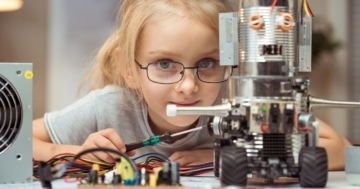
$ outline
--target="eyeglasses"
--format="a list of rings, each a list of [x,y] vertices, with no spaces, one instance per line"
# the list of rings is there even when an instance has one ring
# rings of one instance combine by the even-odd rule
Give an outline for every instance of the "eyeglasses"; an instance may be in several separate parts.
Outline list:
[[[235,68],[238,66],[220,66],[219,60],[208,59],[204,59],[199,62],[197,66],[191,67],[186,67],[181,63],[168,60],[162,60],[150,63],[145,67],[144,67],[139,63],[135,60],[140,69],[147,70],[147,76],[150,81],[161,84],[171,84],[179,82],[184,76],[185,69],[194,69],[194,74],[196,74],[199,80],[206,83],[220,83],[228,80],[232,73],[233,68]]]

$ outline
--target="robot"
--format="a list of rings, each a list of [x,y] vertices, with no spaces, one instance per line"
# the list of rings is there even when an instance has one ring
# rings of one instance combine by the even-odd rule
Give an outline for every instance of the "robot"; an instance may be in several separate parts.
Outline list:
[[[299,72],[311,72],[311,42],[312,14],[306,0],[239,0],[239,12],[223,13],[219,14],[220,40],[220,65],[225,66],[238,66],[238,73],[230,77],[228,83],[229,96],[220,105],[208,107],[176,107],[176,105],[168,105],[167,110],[168,116],[183,115],[206,115],[210,116],[207,127],[210,134],[220,136],[214,143],[214,175],[219,177],[223,186],[229,185],[246,186],[248,177],[269,179],[274,180],[280,177],[292,177],[299,178],[301,187],[324,187],[327,181],[328,159],[324,148],[318,147],[319,129],[319,124],[310,111],[319,108],[331,107],[358,108],[360,103],[333,101],[315,98],[308,94],[309,78],[297,76]]]

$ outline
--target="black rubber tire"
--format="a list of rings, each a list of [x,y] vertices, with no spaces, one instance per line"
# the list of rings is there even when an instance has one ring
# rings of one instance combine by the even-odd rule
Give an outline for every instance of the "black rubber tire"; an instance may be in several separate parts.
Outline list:
[[[215,177],[219,177],[220,173],[219,175],[219,164],[220,154],[220,150],[219,150],[215,148],[213,150],[213,158],[214,158],[213,162],[214,160],[213,165],[214,163],[213,169]]]
[[[237,186],[246,186],[247,183],[248,163],[246,152],[246,148],[241,148],[234,146],[226,146],[221,149],[220,160],[220,179],[222,186],[234,185]]]
[[[324,148],[318,147],[303,147],[300,152],[299,158],[300,172],[299,176],[300,184],[303,187],[325,187],[325,186],[327,182],[328,174],[328,160],[327,156],[326,151]]]

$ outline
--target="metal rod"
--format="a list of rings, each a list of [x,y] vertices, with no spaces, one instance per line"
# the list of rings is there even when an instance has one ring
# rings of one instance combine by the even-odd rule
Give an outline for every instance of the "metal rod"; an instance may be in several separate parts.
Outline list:
[[[198,127],[191,129],[176,133],[169,135],[172,137],[188,133],[203,129],[203,128],[207,126],[205,124],[204,126]]]
[[[309,95],[308,99],[309,111],[316,109],[327,108],[360,108],[360,102],[341,101],[337,101],[327,100],[323,99],[315,98]]]
[[[186,115],[201,115],[220,116],[227,116],[232,109],[232,107],[230,103],[228,103],[224,104],[215,106],[193,107],[177,107],[176,105],[172,104],[167,105],[167,116]]]

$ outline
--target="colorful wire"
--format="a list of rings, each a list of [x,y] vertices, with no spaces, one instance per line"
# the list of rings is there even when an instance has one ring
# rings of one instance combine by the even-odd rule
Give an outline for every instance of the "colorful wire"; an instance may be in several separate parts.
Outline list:
[[[151,153],[144,154],[139,156],[135,158],[132,159],[135,161],[143,157],[151,155],[158,155],[162,157],[168,161],[170,161],[170,159],[166,156],[160,153],[156,152],[149,152]]]
[[[271,7],[270,14],[272,13],[275,6],[277,2],[277,0],[273,0]]]
[[[115,164],[100,161],[96,160],[85,159],[79,158],[79,155],[75,160],[75,154],[63,153],[65,154],[59,154],[53,157],[48,161],[46,163],[52,166],[59,165],[64,165],[61,171],[62,178],[68,183],[73,182],[80,182],[85,181],[89,174],[93,164],[98,164],[100,168],[99,175],[102,175],[114,169],[115,168]],[[162,166],[163,162],[170,161],[168,157],[160,153],[154,152],[144,154],[133,159],[132,161],[138,160],[143,157],[148,156],[144,162],[138,163],[135,164],[137,172],[144,167],[148,173],[153,173],[155,169]],[[192,176],[208,172],[213,171],[213,162],[206,162],[199,164],[184,166],[180,166],[180,175],[185,176]],[[38,178],[38,162],[34,160],[33,165],[33,175]],[[136,183],[139,183],[139,176],[140,175],[136,174]],[[68,178],[77,178],[74,180]]]
[[[315,17],[314,16],[307,1],[308,0],[303,0],[303,4],[305,12],[306,12],[307,16],[311,17]]]

